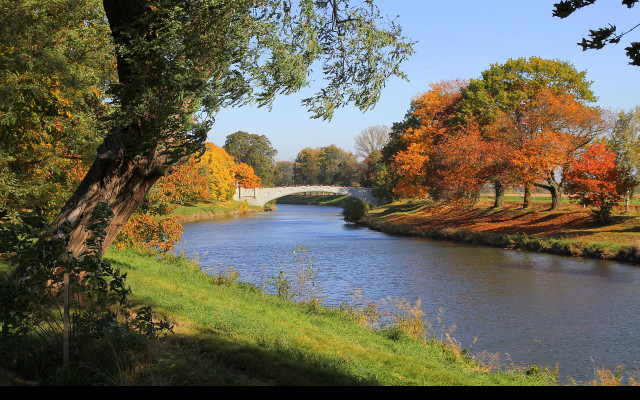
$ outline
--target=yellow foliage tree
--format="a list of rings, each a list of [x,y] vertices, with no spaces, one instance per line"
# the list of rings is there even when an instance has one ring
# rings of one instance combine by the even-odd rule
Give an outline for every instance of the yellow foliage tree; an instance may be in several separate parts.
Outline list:
[[[224,201],[232,199],[235,188],[235,178],[236,164],[233,157],[227,153],[225,149],[217,146],[213,143],[205,143],[206,150],[198,162],[201,174],[203,175],[207,183],[209,192],[209,196],[211,200]]]

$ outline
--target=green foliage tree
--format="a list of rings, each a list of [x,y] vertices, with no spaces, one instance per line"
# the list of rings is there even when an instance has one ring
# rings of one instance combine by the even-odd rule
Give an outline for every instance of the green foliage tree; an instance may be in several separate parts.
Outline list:
[[[391,20],[382,16],[372,0],[359,2],[344,0],[322,1],[302,0],[295,4],[280,0],[255,1],[251,0],[203,0],[196,2],[177,0],[103,0],[103,7],[112,37],[94,41],[95,45],[109,46],[117,65],[117,83],[110,86],[108,94],[115,112],[108,119],[112,130],[99,147],[96,157],[87,174],[54,221],[54,230],[67,223],[70,227],[69,249],[78,254],[83,251],[91,212],[99,201],[106,201],[115,214],[106,228],[103,250],[108,247],[151,187],[159,178],[168,174],[174,165],[201,151],[214,116],[220,108],[253,104],[269,107],[276,95],[294,93],[307,85],[312,64],[319,63],[326,79],[326,86],[302,101],[315,118],[330,119],[337,108],[351,103],[365,112],[376,104],[386,81],[393,76],[405,77],[399,66],[412,52],[412,43],[402,36],[401,29]],[[80,26],[81,19],[73,19],[73,24]]]
[[[589,35],[590,39],[583,38],[579,44],[584,51],[590,49],[600,49],[609,44],[615,44],[619,43],[623,36],[637,28],[639,24],[621,33],[617,33],[617,26],[609,24],[608,27],[591,30]],[[582,8],[593,4],[597,0],[564,0],[554,4],[553,16],[565,19],[576,11]],[[629,46],[625,48],[628,58],[631,59],[630,65],[640,66],[640,42],[631,42]],[[622,0],[620,3],[630,9],[640,0]]]
[[[640,106],[636,106],[635,108],[627,112],[623,111],[619,112],[613,129],[608,141],[608,145],[617,153],[617,162],[627,174],[630,182],[629,189],[625,196],[626,209],[628,213],[630,200],[640,182]]]
[[[339,169],[339,173],[336,175],[332,185],[350,187],[359,187],[364,186],[366,166],[363,162],[359,161],[355,155],[351,153],[347,153],[347,155],[338,165]]]
[[[358,161],[355,155],[340,148],[333,144],[332,145],[316,148],[306,148],[299,152],[294,165],[294,182],[299,185],[322,185],[345,186],[360,186],[364,179],[364,164]]]
[[[331,145],[320,148],[319,167],[319,184],[326,185],[344,185],[349,179],[345,177],[345,170],[349,165],[351,163],[357,163],[356,157],[352,153],[346,152],[333,144]],[[345,185],[348,186],[349,182]]]
[[[227,136],[223,147],[237,162],[244,163],[251,166],[255,172],[262,180],[262,185],[265,187],[273,186],[275,179],[276,167],[274,158],[277,153],[268,138],[264,135],[252,134],[242,131],[237,131]]]
[[[308,147],[299,152],[294,163],[294,183],[297,185],[313,185],[319,183],[320,163],[320,158],[321,150]]]
[[[294,185],[294,163],[290,161],[276,161],[276,173],[275,186],[290,186]]]
[[[387,165],[384,161],[381,151],[374,151],[364,160],[365,168],[365,178],[363,186],[372,188],[374,197],[383,203],[389,203],[395,199],[395,196],[393,190],[396,184],[392,176],[387,169]]]

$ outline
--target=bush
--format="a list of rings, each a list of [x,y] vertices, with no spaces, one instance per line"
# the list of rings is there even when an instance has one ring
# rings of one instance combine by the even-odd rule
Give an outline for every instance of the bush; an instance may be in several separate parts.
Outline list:
[[[346,222],[354,223],[358,223],[367,216],[371,206],[368,202],[364,202],[360,200],[356,199],[350,198],[343,207],[342,214]]]
[[[29,375],[36,376],[48,365],[56,372],[61,357],[66,367],[71,359],[81,362],[99,355],[95,350],[105,343],[106,338],[129,334],[147,336],[162,335],[172,329],[166,318],[157,322],[152,317],[151,308],[145,305],[134,311],[128,299],[130,288],[126,286],[126,276],[99,255],[105,235],[104,228],[113,214],[105,203],[99,203],[93,214],[94,222],[89,227],[91,234],[87,242],[89,251],[77,256],[68,251],[68,227],[61,228],[63,234],[54,233],[43,221],[33,224],[24,223],[5,226],[0,229],[0,251],[8,261],[16,266],[15,276],[1,279],[0,284],[0,368],[32,371]],[[63,347],[62,342],[68,343],[68,347]]]
[[[155,254],[166,254],[173,249],[175,244],[180,240],[183,229],[182,225],[177,222],[178,217],[173,217],[157,216],[146,213],[139,213],[133,215],[125,225],[116,239],[115,243],[118,249],[133,248],[146,253]]]

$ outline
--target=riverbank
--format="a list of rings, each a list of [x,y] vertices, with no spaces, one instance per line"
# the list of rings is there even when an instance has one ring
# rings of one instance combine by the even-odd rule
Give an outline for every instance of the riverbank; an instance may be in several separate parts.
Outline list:
[[[60,374],[59,366],[51,365],[49,370],[40,371],[38,377],[20,375],[17,370],[0,370],[0,383],[7,385],[53,385],[80,384],[85,379],[91,379],[95,384],[124,385],[366,385],[404,386],[413,385],[481,386],[548,385],[554,383],[535,367],[529,368],[529,375],[524,370],[507,372],[495,371],[465,356],[463,350],[436,340],[423,341],[412,338],[409,328],[398,325],[394,328],[376,330],[365,327],[366,313],[355,304],[338,309],[326,308],[320,305],[300,304],[267,294],[256,287],[240,283],[232,273],[211,277],[203,273],[196,263],[182,258],[162,258],[140,254],[130,250],[118,251],[112,248],[105,255],[127,277],[127,283],[132,289],[131,299],[134,304],[150,304],[156,313],[166,316],[173,327],[173,333],[133,354],[132,349],[115,347],[111,350],[116,368],[84,362],[72,373]],[[7,266],[0,264],[0,277]]]
[[[285,204],[308,205],[328,206],[341,207],[347,203],[349,199],[349,196],[343,196],[332,194],[312,194],[310,195],[298,194],[281,197],[277,199],[276,203]]]
[[[492,208],[492,199],[487,198],[472,207],[462,208],[434,204],[426,201],[401,201],[382,206],[372,208],[361,223],[372,229],[392,234],[415,236],[510,249],[542,252],[568,256],[581,256],[640,264],[640,213],[635,206],[628,214],[618,210],[614,212],[612,223],[607,225],[598,224],[590,211],[575,204],[565,204],[560,210],[550,211],[547,202],[536,202],[528,209],[522,209],[520,202],[511,201],[506,203],[504,207],[497,209]]]
[[[176,222],[180,223],[219,218],[255,212],[269,211],[273,209],[273,205],[269,204],[261,207],[249,205],[245,202],[231,201],[223,201],[225,202],[206,203],[202,203],[186,206],[178,206],[169,214],[178,218]]]

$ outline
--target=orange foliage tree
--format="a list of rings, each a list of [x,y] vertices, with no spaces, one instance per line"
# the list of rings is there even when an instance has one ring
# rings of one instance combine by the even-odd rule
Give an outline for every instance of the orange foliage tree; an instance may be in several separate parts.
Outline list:
[[[245,188],[255,188],[261,186],[261,178],[256,175],[253,168],[247,164],[243,163],[238,163],[235,167],[234,175],[238,186]]]
[[[532,184],[550,191],[552,198],[552,209],[561,205],[563,185],[561,170],[569,163],[577,150],[595,137],[601,127],[598,110],[587,105],[596,99],[590,88],[591,82],[586,80],[586,73],[577,71],[570,63],[533,57],[507,60],[504,64],[495,64],[483,72],[481,79],[472,79],[464,90],[460,118],[472,118],[479,123],[485,138],[490,141],[500,143],[502,148],[510,153],[510,158],[496,161],[491,181],[496,191],[496,206],[501,206],[505,185],[511,183],[522,184],[528,189]]]
[[[504,157],[499,164],[499,173],[494,174],[500,184],[520,184],[529,189],[525,198],[525,208],[529,205],[529,194],[533,184],[551,191],[554,209],[558,206],[562,189],[562,180],[558,181],[557,176],[570,165],[577,151],[588,143],[606,127],[605,120],[601,118],[601,110],[588,106],[577,100],[574,95],[542,88],[527,100],[499,115],[485,129],[486,135],[501,145],[508,157]]]
[[[574,159],[571,165],[565,174],[567,182],[567,190],[576,196],[581,204],[597,207],[593,212],[600,221],[604,223],[610,222],[613,206],[619,202],[629,188],[630,180],[624,178],[624,174],[616,163],[617,156],[615,152],[607,148],[603,141],[589,145],[579,158]]]
[[[461,97],[461,90],[467,85],[465,80],[442,81],[430,85],[430,90],[412,100],[413,117],[421,122],[416,126],[407,128],[398,138],[405,143],[405,149],[398,151],[392,158],[390,169],[395,178],[396,184],[393,190],[395,194],[401,197],[422,196],[429,192],[434,198],[473,198],[485,180],[486,167],[488,158],[491,153],[487,151],[490,144],[483,139],[476,124],[457,119]]]

